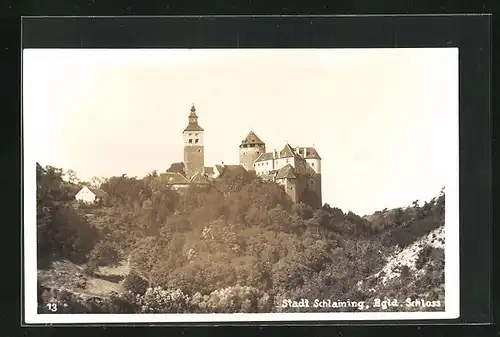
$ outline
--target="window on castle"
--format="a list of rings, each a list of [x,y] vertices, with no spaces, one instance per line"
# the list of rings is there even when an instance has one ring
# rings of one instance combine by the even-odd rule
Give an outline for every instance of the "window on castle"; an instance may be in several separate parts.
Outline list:
[[[310,164],[314,167],[315,166],[314,163],[312,163]]]
[[[192,144],[193,139],[189,139],[189,143]]]
[[[189,133],[189,136],[192,136],[192,133]]]
[[[195,139],[195,143],[198,143],[199,139]]]
[[[250,144],[250,147],[255,147],[255,144]]]
[[[198,133],[195,133],[195,136],[198,136]]]
[[[258,152],[257,150],[257,154],[260,154],[259,150]]]

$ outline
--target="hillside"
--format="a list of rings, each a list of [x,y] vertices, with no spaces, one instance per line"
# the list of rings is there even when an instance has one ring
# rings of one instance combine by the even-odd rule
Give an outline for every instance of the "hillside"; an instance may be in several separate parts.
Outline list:
[[[59,312],[278,312],[331,310],[336,311],[354,311],[360,308],[282,308],[283,300],[324,299],[373,302],[377,298],[421,298],[432,301],[439,299],[443,304],[438,307],[399,307],[398,310],[444,310],[444,193],[420,206],[416,203],[404,209],[385,210],[363,218],[351,212],[346,214],[326,204],[318,210],[304,203],[293,204],[280,186],[270,182],[264,182],[249,172],[225,176],[204,188],[190,187],[184,194],[173,191],[161,184],[155,172],[143,178],[111,177],[100,186],[111,198],[110,206],[81,205],[73,201],[75,185],[63,181],[61,171],[54,168],[37,166],[38,189],[39,311],[48,312],[47,303],[58,303]]]

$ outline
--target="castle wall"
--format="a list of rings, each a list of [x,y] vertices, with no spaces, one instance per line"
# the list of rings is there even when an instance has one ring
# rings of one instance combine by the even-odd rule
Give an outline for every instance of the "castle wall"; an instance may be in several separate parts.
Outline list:
[[[198,172],[204,172],[204,146],[184,146],[184,158],[185,172],[187,177],[190,178]]]
[[[319,159],[306,159],[307,164],[318,174],[321,174],[321,160]]]
[[[284,181],[284,187],[285,191],[290,197],[295,204],[298,200],[297,187],[296,181],[293,179],[283,179]]]
[[[254,164],[255,160],[262,154],[265,153],[265,145],[258,145],[254,147],[247,146],[245,147],[240,147],[239,152],[239,163],[248,171],[254,170],[255,169]]]
[[[303,159],[297,159],[299,158],[295,159],[295,169],[297,173],[302,174],[306,174],[307,172],[306,166],[307,164],[305,160]]]
[[[320,208],[323,204],[322,199],[322,178],[321,174],[316,174],[313,178],[313,189],[316,194],[317,198],[318,198],[319,206]]]
[[[266,174],[275,169],[274,163],[273,160],[266,160],[268,161],[263,161],[256,163],[255,164],[254,168],[256,172],[257,175]]]
[[[203,131],[185,131],[183,134],[184,146],[203,146],[204,142]]]

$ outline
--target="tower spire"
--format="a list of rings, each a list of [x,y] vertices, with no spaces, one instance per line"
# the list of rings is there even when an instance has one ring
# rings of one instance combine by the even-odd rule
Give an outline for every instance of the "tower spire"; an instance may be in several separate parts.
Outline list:
[[[199,126],[198,121],[198,117],[196,113],[196,109],[194,103],[193,103],[190,110],[190,114],[188,118],[188,125],[185,129],[184,131],[203,131],[203,129]]]

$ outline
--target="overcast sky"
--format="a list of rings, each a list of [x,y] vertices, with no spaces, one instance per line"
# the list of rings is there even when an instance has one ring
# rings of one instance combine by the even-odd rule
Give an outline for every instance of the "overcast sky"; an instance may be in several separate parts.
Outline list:
[[[200,125],[205,129],[205,165],[209,166],[220,163],[238,164],[238,144],[252,129],[266,144],[268,151],[282,148],[286,142],[293,146],[315,146],[322,158],[323,202],[363,215],[382,209],[409,205],[414,199],[427,200],[437,195],[450,173],[458,142],[458,49],[418,49],[224,50],[82,50],[73,49],[23,50],[23,105],[26,151],[31,151],[38,162],[76,171],[79,178],[87,180],[95,176],[127,175],[140,177],[154,170],[163,172],[174,162],[183,161],[182,131],[187,124],[191,103],[196,105]]]

